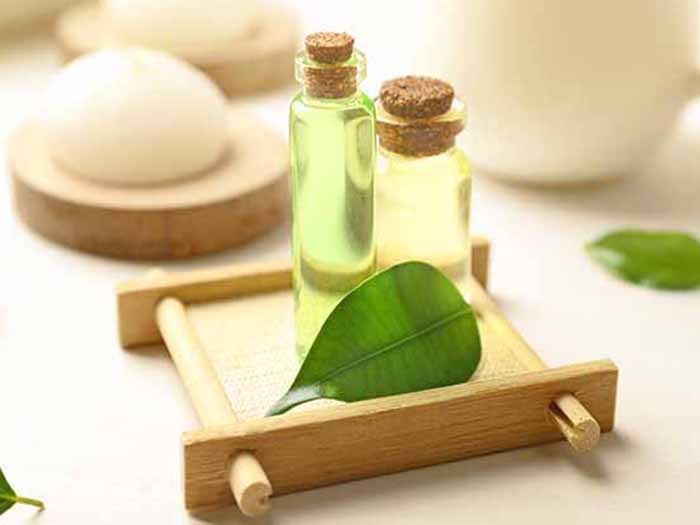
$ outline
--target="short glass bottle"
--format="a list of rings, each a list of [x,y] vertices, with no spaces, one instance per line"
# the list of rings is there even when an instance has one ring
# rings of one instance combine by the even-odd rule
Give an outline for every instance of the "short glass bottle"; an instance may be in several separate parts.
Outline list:
[[[305,86],[291,102],[289,119],[292,196],[292,238],[296,349],[300,359],[304,358],[329,313],[346,293],[375,272],[376,258],[374,223],[374,170],[376,150],[374,105],[371,99],[357,88],[365,73],[365,56],[351,47],[348,56],[341,55],[337,62],[320,62],[315,59],[333,57],[333,49],[324,50],[322,45],[344,35],[322,33],[307,36],[306,51],[298,53],[296,60],[296,78]],[[315,38],[321,47],[310,47],[309,38]]]
[[[463,102],[451,96],[448,111],[426,118],[416,118],[392,115],[380,98],[377,102],[377,127],[380,140],[377,168],[377,211],[378,265],[384,267],[408,260],[422,260],[439,268],[456,281],[460,281],[471,273],[470,221],[471,179],[468,158],[455,143],[456,136],[464,128],[465,112]],[[417,77],[418,81],[433,80]]]

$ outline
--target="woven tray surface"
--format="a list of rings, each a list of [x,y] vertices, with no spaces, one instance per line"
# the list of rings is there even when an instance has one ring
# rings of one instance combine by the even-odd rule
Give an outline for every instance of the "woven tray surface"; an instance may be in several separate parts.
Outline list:
[[[225,388],[237,416],[242,420],[261,417],[274,402],[285,393],[298,371],[299,363],[294,348],[293,319],[293,300],[291,290],[188,306],[188,314]],[[490,334],[482,330],[482,359],[478,369],[471,381],[476,381],[520,373],[527,370],[513,351]],[[295,411],[308,410],[337,402],[323,400],[296,407]]]

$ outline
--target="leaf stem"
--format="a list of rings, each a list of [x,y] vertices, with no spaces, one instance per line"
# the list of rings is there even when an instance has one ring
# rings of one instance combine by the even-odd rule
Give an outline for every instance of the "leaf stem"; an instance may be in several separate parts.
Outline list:
[[[278,415],[284,413],[298,405],[312,400],[322,398],[321,394],[317,384],[311,386],[294,389],[290,389],[286,394],[271,407],[265,415],[266,417]]]
[[[44,503],[39,500],[16,495],[6,494],[0,494],[0,499],[4,499],[8,501],[12,501],[16,503],[29,505],[37,507],[42,510],[45,508]]]

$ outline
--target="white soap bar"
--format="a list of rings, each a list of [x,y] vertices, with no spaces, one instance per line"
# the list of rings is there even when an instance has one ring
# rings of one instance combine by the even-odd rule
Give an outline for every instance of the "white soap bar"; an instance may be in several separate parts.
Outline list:
[[[224,54],[234,48],[238,39],[252,32],[259,10],[258,2],[253,0],[103,0],[111,31],[118,40],[125,43],[162,49],[181,56],[190,58],[212,55]]]
[[[202,73],[188,64],[162,52],[137,48],[108,49],[84,56],[72,62],[57,74],[49,86],[41,116],[43,127],[53,159],[61,165],[77,174],[94,180],[125,184],[150,184],[182,178],[207,170],[221,158],[227,147],[227,101],[217,87]]]

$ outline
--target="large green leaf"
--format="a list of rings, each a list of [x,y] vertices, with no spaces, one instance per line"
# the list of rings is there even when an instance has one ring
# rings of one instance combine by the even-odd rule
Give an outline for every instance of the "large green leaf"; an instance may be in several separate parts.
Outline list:
[[[368,279],[344,297],[325,321],[289,391],[269,410],[268,415],[280,414],[302,403],[321,398],[354,401],[421,390],[464,382],[471,377],[481,358],[481,345],[475,316],[461,294],[447,277],[430,265],[419,262],[409,262],[394,266]]]
[[[653,232],[637,230],[620,230],[605,235],[585,247],[591,257],[614,274],[628,281],[653,288],[670,289],[689,289],[700,287],[700,243],[696,237],[680,232]]]
[[[14,498],[16,495],[14,491],[5,477],[1,468],[0,471],[0,515],[10,509],[16,502]]]

